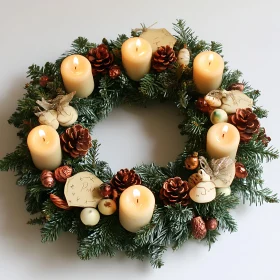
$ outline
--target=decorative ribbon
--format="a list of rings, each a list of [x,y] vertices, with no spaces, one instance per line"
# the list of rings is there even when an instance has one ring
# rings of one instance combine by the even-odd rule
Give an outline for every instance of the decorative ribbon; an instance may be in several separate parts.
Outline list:
[[[228,170],[227,171],[228,167],[235,163],[235,161],[229,157],[225,157],[218,159],[211,159],[209,163],[208,164],[207,160],[202,156],[199,157],[200,162],[200,166],[202,170],[204,170],[207,174],[211,176],[211,180],[214,181],[217,179],[221,180],[224,183],[228,183],[228,178],[227,174]]]

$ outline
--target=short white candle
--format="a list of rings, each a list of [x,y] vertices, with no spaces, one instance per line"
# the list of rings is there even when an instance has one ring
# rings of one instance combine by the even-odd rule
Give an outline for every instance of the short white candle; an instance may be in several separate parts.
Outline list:
[[[208,131],[207,136],[207,152],[210,157],[217,159],[229,156],[231,158],[234,160],[236,155],[240,140],[240,136],[239,132],[236,127],[228,123],[217,123],[211,127]]]
[[[224,62],[221,56],[214,52],[210,51],[206,51],[198,54],[195,58],[193,64],[193,79],[198,91],[203,94],[207,94],[212,90],[218,89],[221,85],[224,67]]]
[[[60,139],[58,134],[56,130],[50,126],[44,125],[40,125],[31,130],[28,136],[27,141],[28,147],[30,151],[34,165],[41,170],[47,169],[45,170],[53,170],[61,165],[62,157],[62,153],[60,143]]]
[[[65,88],[68,93],[76,91],[76,95],[75,96],[80,98],[84,98],[88,96],[93,92],[94,86],[94,82],[92,74],[91,64],[86,57],[79,55],[73,55],[66,57],[63,61],[61,65],[61,73],[63,80]]]
[[[121,225],[127,230],[131,232],[137,232],[142,227],[148,224],[152,217],[155,205],[155,198],[152,192],[147,188],[141,185],[135,185],[128,188],[121,194],[119,204],[119,217]]]
[[[124,42],[121,49],[122,57],[122,62],[128,76],[133,80],[138,81],[146,75],[150,71],[152,54],[152,48],[149,42],[142,38],[131,38]]]

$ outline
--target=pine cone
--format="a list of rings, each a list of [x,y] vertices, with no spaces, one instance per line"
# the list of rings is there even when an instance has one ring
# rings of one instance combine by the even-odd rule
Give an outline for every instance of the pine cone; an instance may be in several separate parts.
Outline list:
[[[65,183],[68,178],[71,177],[73,169],[72,168],[72,167],[66,165],[64,166],[58,167],[54,172],[55,179],[60,182],[63,183]]]
[[[262,143],[266,146],[268,146],[268,144],[271,140],[272,139],[268,136],[266,134],[265,128],[261,128],[259,132],[258,138],[257,139],[258,141],[262,141]]]
[[[156,52],[154,54],[152,60],[152,66],[157,72],[161,72],[167,69],[172,67],[172,63],[176,61],[176,58],[174,50],[169,46],[167,45],[166,47],[162,46],[158,48]]]
[[[231,84],[227,89],[228,91],[233,90],[238,90],[243,92],[244,88],[244,84],[242,83],[233,83],[235,84]]]
[[[109,71],[109,75],[111,79],[115,79],[119,77],[121,73],[121,70],[119,66],[118,65],[114,65],[110,67]]]
[[[237,109],[235,114],[229,115],[229,123],[230,123],[236,126],[240,133],[240,140],[243,142],[248,142],[252,139],[253,135],[259,132],[260,124],[258,120],[256,115],[252,112],[252,109],[248,108],[244,109]]]
[[[87,55],[87,57],[90,62],[91,63],[93,76],[95,76],[99,73],[106,74],[112,64],[114,59],[113,55],[105,44],[101,44],[95,48],[90,49]]]
[[[66,152],[70,154],[73,158],[77,158],[77,157],[86,155],[90,147],[92,146],[91,137],[88,129],[84,128],[81,125],[77,124],[72,127],[68,128],[62,135],[60,135],[62,149]]]
[[[205,223],[206,227],[206,229],[211,231],[212,230],[216,230],[218,226],[218,222],[217,219],[213,218],[209,218],[211,219],[207,219]]]
[[[121,170],[117,172],[117,173],[112,179],[110,183],[114,189],[115,189],[120,193],[121,193],[127,188],[130,186],[135,185],[140,185],[142,181],[141,180],[140,176],[133,170],[125,169],[121,169]]]
[[[192,219],[191,223],[192,229],[192,234],[195,239],[201,239],[205,238],[207,232],[206,225],[202,218],[200,216]]]
[[[189,191],[190,189],[187,181],[183,181],[180,177],[176,177],[174,178],[170,178],[165,181],[160,191],[159,196],[165,205],[174,205],[178,203],[184,206],[188,205],[190,202]]]

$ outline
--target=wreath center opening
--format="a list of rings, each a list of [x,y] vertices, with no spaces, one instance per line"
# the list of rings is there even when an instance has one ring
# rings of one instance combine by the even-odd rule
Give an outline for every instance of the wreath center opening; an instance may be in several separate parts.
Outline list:
[[[130,168],[143,163],[154,163],[158,165],[165,165],[170,161],[174,161],[179,154],[183,151],[186,140],[186,137],[180,135],[179,124],[183,119],[175,105],[170,102],[163,103],[155,102],[149,102],[146,107],[131,105],[124,105],[114,109],[107,118],[97,124],[91,132],[93,139],[97,139],[101,145],[99,149],[100,159],[105,160],[110,166],[114,172],[125,167]]]

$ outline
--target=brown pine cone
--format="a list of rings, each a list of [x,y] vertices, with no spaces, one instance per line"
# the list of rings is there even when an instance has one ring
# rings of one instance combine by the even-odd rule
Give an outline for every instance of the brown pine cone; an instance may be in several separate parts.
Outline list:
[[[266,134],[265,128],[261,128],[259,132],[258,138],[257,139],[258,141],[262,141],[262,143],[266,146],[268,146],[268,144],[271,140],[272,139],[268,136]]]
[[[229,123],[230,123],[236,126],[240,133],[240,140],[243,142],[248,142],[252,139],[253,135],[259,132],[260,124],[258,120],[256,115],[252,112],[252,109],[248,108],[244,109],[237,109],[235,114],[229,115]]]
[[[238,178],[243,179],[247,177],[248,175],[248,173],[245,167],[242,163],[238,162],[236,162],[235,165],[235,176]]]
[[[86,155],[90,147],[92,146],[91,137],[88,129],[84,128],[81,125],[77,124],[67,129],[64,133],[60,135],[62,149],[66,152],[70,154],[73,158],[77,158],[77,157]]]
[[[176,61],[177,58],[176,58],[174,50],[169,46],[167,45],[166,47],[162,46],[157,49],[154,54],[152,60],[152,66],[157,72],[161,72],[167,69],[172,67],[172,63]]]
[[[196,239],[201,239],[205,238],[207,232],[206,225],[202,218],[199,216],[194,218],[193,218],[191,222],[192,232],[193,237]]]
[[[210,114],[213,110],[213,108],[208,104],[204,98],[201,97],[196,101],[196,105],[195,103],[197,109],[204,113],[208,113]]]
[[[91,63],[93,76],[95,76],[99,73],[103,74],[107,73],[112,64],[114,59],[113,55],[105,44],[101,44],[95,48],[90,49],[87,55],[87,57],[90,62]]]
[[[110,67],[109,71],[109,75],[111,79],[115,79],[119,77],[121,74],[121,70],[119,66],[118,65],[114,65]]]
[[[54,171],[54,175],[56,179],[56,180],[62,183],[65,183],[68,178],[71,177],[73,169],[72,168],[72,167],[66,165],[64,166],[59,167]]]
[[[183,181],[180,177],[176,177],[174,178],[170,178],[165,181],[162,188],[161,189],[159,194],[159,198],[162,200],[165,205],[174,205],[178,203],[184,206],[188,205],[190,202],[189,191],[190,189],[187,181]]]
[[[120,193],[121,193],[127,188],[130,186],[135,185],[140,185],[142,182],[140,177],[134,170],[124,169],[119,170],[117,173],[112,179],[110,183],[114,189],[115,189]]]

